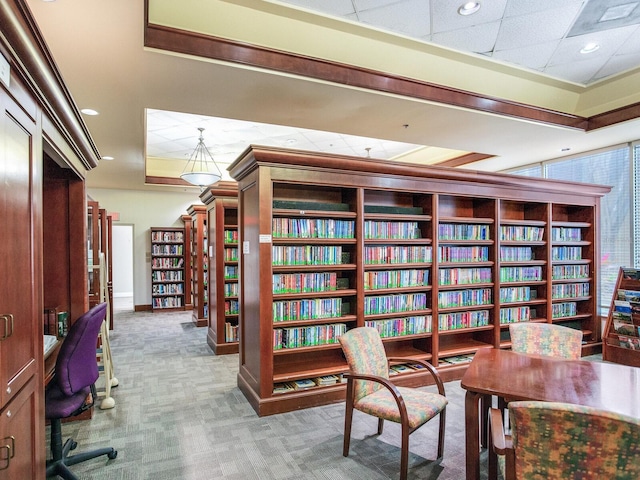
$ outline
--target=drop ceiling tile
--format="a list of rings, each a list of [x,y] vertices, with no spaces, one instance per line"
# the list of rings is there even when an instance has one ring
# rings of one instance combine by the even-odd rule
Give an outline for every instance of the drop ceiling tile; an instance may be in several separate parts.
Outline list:
[[[496,21],[480,25],[476,25],[466,28],[458,30],[454,30],[432,34],[432,41],[438,44],[454,49],[479,53],[491,52],[494,48],[500,25],[500,21]]]
[[[430,13],[429,4],[423,0],[407,0],[402,2],[389,5],[378,8],[369,9],[358,13],[358,17],[362,22],[408,36],[412,37],[425,35],[430,33]]]
[[[634,26],[628,26],[615,29],[607,30],[564,39],[550,60],[549,65],[578,62],[595,58],[600,58],[606,61],[605,57],[609,57],[619,50],[629,36],[638,28]],[[580,49],[589,42],[597,42],[601,47],[595,52],[588,54],[581,54]]]
[[[595,80],[601,79],[613,74],[630,70],[636,70],[640,69],[640,53],[633,53],[635,54],[621,55],[615,55],[600,69],[594,77]]]
[[[578,7],[574,4],[550,10],[514,17],[504,18],[501,30],[498,36],[496,44],[496,50],[502,50],[512,48],[517,48],[531,45],[544,43],[563,38],[563,37],[570,27],[577,13]]]
[[[592,77],[601,69],[607,58],[596,58],[591,60],[585,60],[577,62],[561,64],[547,67],[544,71],[547,74],[553,76],[559,76],[580,84],[587,84]]]
[[[533,45],[520,48],[495,51],[492,56],[492,58],[506,62],[511,63],[535,70],[541,70],[546,66],[560,43],[560,39],[546,43]]]
[[[640,53],[640,27],[636,27],[636,28],[620,47],[621,48],[615,53],[624,55]]]
[[[404,4],[410,3],[410,0],[354,0],[352,2],[355,6],[357,12],[362,12],[371,9],[375,9],[392,5],[396,5],[400,8],[404,8]],[[429,0],[421,2],[428,5]],[[321,2],[315,1],[314,4],[325,3]]]
[[[551,11],[555,9],[562,3],[563,6],[575,8],[576,12],[579,12],[587,2],[587,0],[563,0],[560,2],[559,0],[509,0],[505,10],[505,18],[509,17],[525,15],[538,12]]]
[[[463,0],[458,1],[446,0],[432,0],[432,33],[437,33],[446,31],[455,30],[498,20],[502,18],[505,8],[507,0],[484,1],[479,11],[473,15],[463,16],[457,13],[458,7],[465,3]]]

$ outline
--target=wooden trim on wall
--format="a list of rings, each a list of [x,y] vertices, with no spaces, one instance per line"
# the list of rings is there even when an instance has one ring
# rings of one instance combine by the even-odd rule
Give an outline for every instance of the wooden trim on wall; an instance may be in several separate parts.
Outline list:
[[[505,116],[513,117],[548,124],[584,130],[587,128],[587,119],[579,116],[487,96],[381,72],[309,57],[197,33],[149,23],[147,17],[145,26],[144,41],[145,47],[236,63],[313,78],[335,83],[378,91]]]
[[[587,131],[592,131],[601,128],[613,125],[638,118],[640,117],[640,102],[633,104],[596,115],[593,116],[588,119],[588,124]]]
[[[457,167],[493,157],[493,155],[478,153],[470,153],[457,157],[453,158],[437,164],[438,166],[453,167]]]

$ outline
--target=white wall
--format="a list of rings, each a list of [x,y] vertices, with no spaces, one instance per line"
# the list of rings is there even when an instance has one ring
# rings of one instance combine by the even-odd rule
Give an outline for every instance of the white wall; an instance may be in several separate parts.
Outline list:
[[[187,208],[194,204],[201,204],[198,192],[194,190],[185,193],[163,192],[154,192],[131,190],[123,190],[88,188],[87,194],[109,212],[118,212],[120,216],[120,223],[134,225],[133,258],[134,306],[151,306],[150,233],[150,227],[184,227],[180,216],[187,213]]]

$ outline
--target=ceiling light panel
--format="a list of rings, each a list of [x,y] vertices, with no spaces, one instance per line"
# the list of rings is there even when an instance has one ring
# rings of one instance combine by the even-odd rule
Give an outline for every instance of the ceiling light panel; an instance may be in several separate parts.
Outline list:
[[[571,37],[618,28],[631,25],[637,25],[640,21],[640,5],[635,5],[627,15],[620,17],[624,10],[634,3],[627,0],[592,0],[587,2],[573,26],[566,37]],[[613,18],[617,15],[620,18],[601,21],[604,18]]]

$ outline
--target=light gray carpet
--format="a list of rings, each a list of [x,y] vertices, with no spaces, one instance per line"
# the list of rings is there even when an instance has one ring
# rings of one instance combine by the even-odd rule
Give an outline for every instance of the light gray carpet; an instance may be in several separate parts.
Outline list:
[[[78,443],[78,451],[104,446],[114,446],[119,452],[115,460],[96,459],[71,467],[82,480],[131,480],[135,479],[164,480],[202,480],[219,479],[230,480],[347,479],[378,480],[399,478],[399,425],[387,422],[383,436],[376,436],[377,420],[355,411],[350,457],[342,457],[344,403],[259,418],[237,387],[238,355],[214,356],[206,343],[206,328],[193,327],[190,312],[149,313],[117,312],[114,316],[115,327],[110,336],[118,387],[111,391],[117,405],[111,410],[96,409],[92,420],[63,423],[63,437],[73,436]],[[438,466],[431,461],[436,455],[438,421],[432,421],[411,435],[409,479],[463,480],[464,476],[464,391],[456,381],[445,384],[449,400],[444,460]]]

